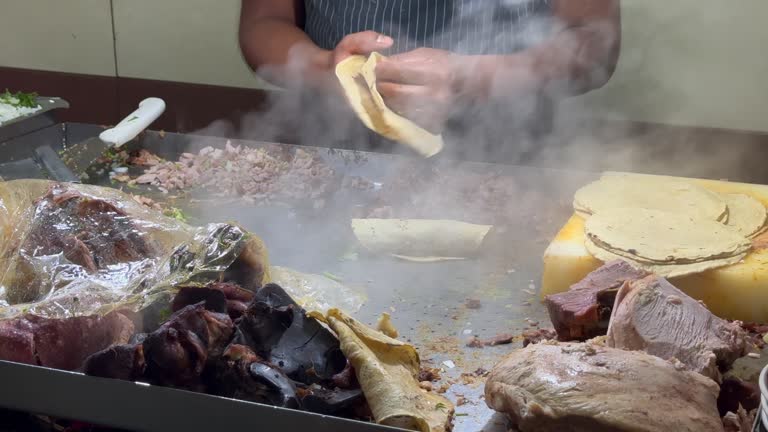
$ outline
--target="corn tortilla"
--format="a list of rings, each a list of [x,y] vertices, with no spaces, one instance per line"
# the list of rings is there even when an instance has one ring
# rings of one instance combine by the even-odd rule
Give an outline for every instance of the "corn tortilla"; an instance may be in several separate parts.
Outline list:
[[[708,260],[699,262],[684,264],[655,264],[634,260],[630,258],[610,252],[597,246],[587,238],[585,245],[588,252],[598,259],[606,263],[615,260],[622,260],[628,263],[634,268],[652,273],[662,277],[671,278],[686,276],[703,272],[709,270],[736,264],[743,260],[746,254],[740,254],[735,256]]]
[[[637,208],[659,210],[686,216],[723,222],[727,221],[728,213],[728,208],[725,201],[716,193],[693,184],[680,181],[663,180],[651,177],[629,176],[611,176],[602,178],[579,189],[574,196],[574,208],[578,213],[594,214],[616,208]]]
[[[372,253],[388,254],[399,258],[416,262],[430,262],[468,258],[476,255],[492,227],[488,225],[477,225],[459,221],[447,220],[413,219],[352,219],[351,226],[353,231],[360,244]]]
[[[372,53],[367,59],[363,56],[352,56],[339,63],[334,71],[351,106],[362,122],[371,130],[389,139],[405,144],[423,156],[430,157],[440,152],[443,148],[443,140],[441,135],[435,135],[408,119],[399,115],[387,107],[376,85],[375,67],[384,57],[378,53]]]
[[[765,206],[759,201],[745,194],[723,194],[722,196],[728,206],[729,212],[729,218],[727,224],[746,237],[752,237],[758,234],[765,228],[768,217]]]
[[[659,265],[695,263],[715,259],[725,259],[745,254],[751,248],[751,242],[732,228],[715,221],[661,211],[638,208],[614,208],[593,215],[585,222],[585,232],[588,239],[599,248],[634,260]]]

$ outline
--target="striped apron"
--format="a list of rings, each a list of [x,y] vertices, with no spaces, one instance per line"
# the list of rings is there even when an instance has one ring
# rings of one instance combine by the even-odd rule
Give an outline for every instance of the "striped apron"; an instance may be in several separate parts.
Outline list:
[[[491,54],[511,54],[535,45],[546,39],[553,29],[550,0],[305,0],[305,15],[304,30],[317,45],[325,49],[332,49],[348,34],[368,30],[372,30],[392,37],[395,41],[393,48],[383,54],[390,55],[423,47],[437,48],[468,55]],[[474,160],[503,159],[511,163],[525,162],[520,158],[528,151],[520,147],[534,148],[533,138],[552,130],[553,102],[547,98],[538,96],[525,101],[503,101],[480,107],[472,107],[470,112],[463,112],[450,121],[444,134],[452,142],[455,156]],[[374,137],[370,146],[380,149],[392,148],[392,144]]]

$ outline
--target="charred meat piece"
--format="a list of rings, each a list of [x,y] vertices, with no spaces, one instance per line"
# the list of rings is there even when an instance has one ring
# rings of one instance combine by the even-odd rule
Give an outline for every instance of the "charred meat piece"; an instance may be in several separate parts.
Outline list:
[[[632,281],[624,285],[618,293],[607,337],[607,346],[628,350],[641,350],[664,359],[677,359],[689,369],[720,382],[720,369],[725,369],[746,352],[746,332],[737,324],[726,321],[715,316],[703,305],[676,288],[665,279],[657,276],[649,276],[641,280]]]
[[[139,344],[114,346],[94,354],[86,359],[83,366],[83,372],[87,375],[108,378],[132,381],[140,380],[143,376],[146,365],[144,356],[143,345]]]
[[[551,321],[560,341],[583,340],[606,334],[613,304],[618,290],[625,282],[640,279],[648,275],[644,272],[635,269],[623,261],[614,261],[606,264],[588,275],[580,282],[570,287],[569,291],[552,295],[546,297],[545,301]]]
[[[253,349],[259,356],[276,365],[295,381],[307,384],[329,381],[346,367],[347,361],[340,349],[338,340],[331,332],[314,319],[306,316],[306,312],[288,296],[283,289],[274,284],[269,284],[258,291],[254,300],[244,314],[238,321],[238,330],[234,343],[246,345]]]
[[[342,415],[342,413],[349,412],[354,408],[366,402],[363,393],[361,389],[331,389],[313,386],[304,392],[301,402],[303,409],[308,411],[326,415]]]
[[[299,408],[299,402],[295,385],[281,370],[266,362],[247,347],[241,345],[233,344],[228,347],[218,365],[216,375],[211,387],[217,395],[288,408]]]
[[[205,302],[205,308],[210,311],[221,313],[227,313],[233,320],[239,318],[247,308],[248,303],[253,299],[254,294],[233,283],[215,282],[205,287],[184,287],[180,288],[172,303],[172,310],[175,312],[189,305],[201,302]]]
[[[0,322],[0,359],[13,361],[66,370],[78,370],[89,355],[114,345],[127,343],[135,328],[130,320],[118,313],[111,313],[104,316],[87,316],[59,319],[47,318],[31,315]]]
[[[485,396],[488,406],[509,416],[513,424],[520,432],[539,431],[600,432],[630,431],[639,432],[673,431],[682,432],[723,431],[716,403],[719,386],[713,381],[699,374],[678,369],[666,360],[637,351],[627,351],[585,343],[542,342],[514,351],[492,369],[485,387]]]
[[[196,388],[200,383],[200,378],[208,361],[221,355],[233,332],[233,323],[227,315],[206,310],[203,303],[185,307],[171,316],[169,320],[154,332],[148,335],[143,344],[146,361],[146,377],[154,384],[185,388]]]
[[[553,340],[557,337],[556,333],[550,329],[530,329],[524,331],[522,335],[523,337],[523,348],[531,344],[534,344],[549,340]]]

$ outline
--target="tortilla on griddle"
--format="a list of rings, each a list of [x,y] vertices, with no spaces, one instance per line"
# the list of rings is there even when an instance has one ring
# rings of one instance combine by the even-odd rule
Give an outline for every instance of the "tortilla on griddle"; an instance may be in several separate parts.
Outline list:
[[[426,157],[430,157],[440,152],[443,147],[443,140],[441,135],[435,135],[408,119],[399,115],[387,107],[381,95],[377,89],[375,70],[376,66],[384,57],[378,53],[372,53],[367,59],[363,56],[352,56],[339,63],[336,67],[335,72],[347,99],[362,122],[370,129],[387,138],[404,144]]]
[[[752,237],[760,233],[765,229],[768,218],[768,213],[764,205],[759,201],[745,194],[723,194],[722,196],[728,206],[729,212],[729,218],[727,224],[746,237]]]
[[[697,218],[725,222],[728,217],[728,208],[726,202],[716,193],[690,183],[639,176],[611,176],[602,178],[579,189],[574,196],[574,208],[580,215],[591,215],[615,208],[636,208],[657,210]]]
[[[715,259],[732,257],[746,253],[751,248],[751,242],[732,228],[715,221],[656,210],[636,208],[617,208],[602,211],[590,217],[585,224],[585,231],[587,238],[600,248],[631,259],[652,264],[685,264]]]
[[[462,259],[476,256],[492,226],[488,225],[477,225],[459,221],[447,220],[413,219],[352,219],[351,224],[352,230],[362,246],[372,253],[388,254],[401,259],[417,262],[431,262]]]

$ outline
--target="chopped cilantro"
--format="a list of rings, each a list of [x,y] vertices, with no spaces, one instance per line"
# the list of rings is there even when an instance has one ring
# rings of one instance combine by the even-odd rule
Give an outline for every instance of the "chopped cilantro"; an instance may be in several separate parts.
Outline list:
[[[337,282],[342,282],[343,280],[343,278],[339,276],[333,274],[329,272],[323,272],[323,276],[324,276],[329,279],[333,280]]]
[[[26,93],[20,92],[12,93],[7,89],[2,93],[0,93],[0,102],[8,104],[17,107],[21,107],[34,108],[38,107],[37,98],[37,93]]]

